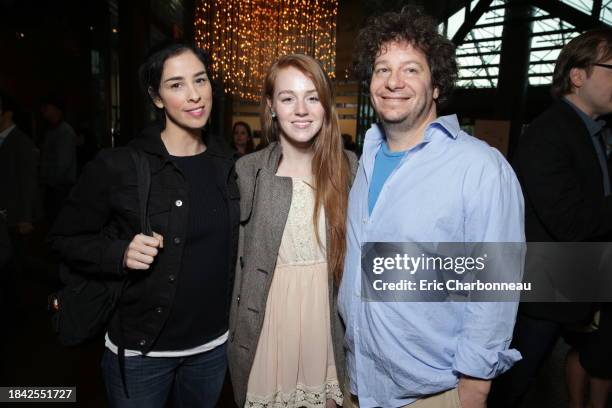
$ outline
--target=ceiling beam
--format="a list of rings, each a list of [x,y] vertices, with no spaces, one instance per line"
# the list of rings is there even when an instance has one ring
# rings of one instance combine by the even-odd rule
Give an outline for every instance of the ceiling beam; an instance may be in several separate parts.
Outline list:
[[[584,13],[573,7],[558,0],[531,0],[531,4],[547,12],[553,16],[561,19],[575,26],[578,30],[582,31],[597,27],[606,26],[608,25],[591,15]]]
[[[452,42],[457,46],[461,44],[464,40],[467,34],[471,31],[478,21],[483,14],[487,11],[489,7],[493,0],[480,0],[473,10],[472,9],[464,22],[452,38]]]
[[[599,20],[600,18],[601,11],[602,7],[602,0],[594,0],[593,4],[592,13],[592,17]]]

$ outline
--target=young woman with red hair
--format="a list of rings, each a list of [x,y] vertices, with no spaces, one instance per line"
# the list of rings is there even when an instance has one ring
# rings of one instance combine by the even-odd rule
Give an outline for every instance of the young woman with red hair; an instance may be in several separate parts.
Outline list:
[[[331,83],[319,64],[313,58],[303,55],[290,55],[279,58],[271,67],[265,79],[261,105],[261,119],[264,136],[272,143],[266,148],[237,161],[238,180],[241,193],[241,247],[230,320],[230,367],[236,400],[239,406],[256,407],[317,407],[342,405],[344,380],[343,333],[336,308],[337,287],[343,267],[346,228],[345,222],[349,188],[356,165],[355,155],[344,151]]]

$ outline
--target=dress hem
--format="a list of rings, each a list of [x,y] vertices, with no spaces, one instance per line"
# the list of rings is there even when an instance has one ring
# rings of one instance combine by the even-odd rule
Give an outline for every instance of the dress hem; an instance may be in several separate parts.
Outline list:
[[[249,394],[248,393],[244,407],[249,408],[325,408],[327,400],[331,399],[335,401],[337,405],[343,406],[343,395],[337,380],[328,380],[323,391],[323,386],[319,387],[308,386],[304,384],[298,383],[293,391],[286,393],[279,391],[274,394],[262,397]]]

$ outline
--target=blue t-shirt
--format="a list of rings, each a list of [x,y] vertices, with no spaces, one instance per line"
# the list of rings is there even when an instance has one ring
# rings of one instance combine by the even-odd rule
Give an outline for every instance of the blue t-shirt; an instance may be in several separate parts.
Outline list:
[[[399,164],[406,151],[393,152],[389,150],[387,142],[383,142],[379,150],[376,155],[373,173],[368,196],[368,202],[369,214],[371,214],[384,184],[389,176]]]

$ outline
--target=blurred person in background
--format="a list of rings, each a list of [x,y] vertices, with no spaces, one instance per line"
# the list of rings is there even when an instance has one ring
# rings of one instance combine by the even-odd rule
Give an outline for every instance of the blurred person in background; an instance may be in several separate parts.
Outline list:
[[[2,306],[3,314],[14,316],[14,312],[18,307],[17,288],[22,276],[26,249],[26,238],[33,232],[36,219],[38,203],[37,166],[38,152],[34,142],[15,124],[16,106],[13,99],[5,94],[0,94],[0,210],[3,214],[4,224],[11,239],[14,255],[7,263],[0,281],[4,293]]]
[[[233,149],[236,151],[235,156],[239,158],[254,151],[255,150],[252,132],[250,127],[246,122],[239,121],[234,124],[232,132],[232,140],[231,144]]]
[[[47,125],[42,144],[40,163],[40,179],[44,189],[45,209],[45,215],[50,223],[54,220],[63,202],[76,181],[77,173],[77,160],[76,149],[77,137],[73,127],[64,120],[64,105],[58,99],[46,99],[41,106],[41,114]]]

